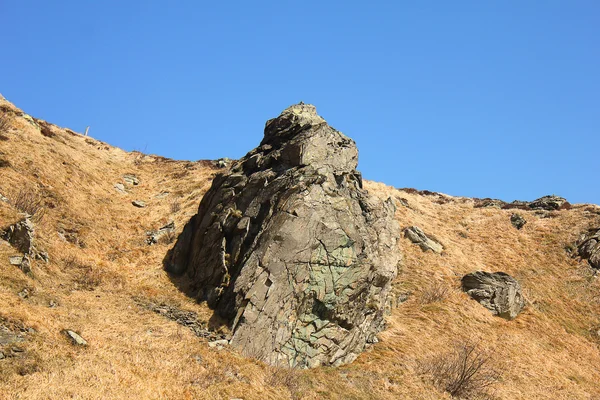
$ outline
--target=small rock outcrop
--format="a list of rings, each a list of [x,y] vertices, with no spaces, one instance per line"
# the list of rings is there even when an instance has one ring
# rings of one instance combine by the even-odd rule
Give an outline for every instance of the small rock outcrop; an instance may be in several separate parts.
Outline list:
[[[152,245],[158,243],[159,239],[171,235],[175,232],[175,223],[172,221],[155,231],[149,231],[145,233],[147,237],[146,242],[148,245]]]
[[[549,211],[567,209],[571,207],[570,203],[564,198],[558,196],[552,195],[548,195],[535,200],[529,204],[529,208],[535,210],[545,210]]]
[[[26,218],[4,229],[4,233],[2,233],[1,238],[7,241],[13,247],[23,254],[29,254],[34,252],[34,247],[33,243],[34,239],[34,227],[32,221]]]
[[[581,236],[577,243],[578,255],[583,259],[587,260],[591,267],[598,269],[600,269],[600,228],[598,229],[593,229],[582,235]]]
[[[523,308],[525,304],[521,291],[521,287],[517,280],[505,273],[501,272],[490,273],[481,271],[477,271],[466,275],[462,278],[462,290],[492,312],[493,314],[506,319],[511,320],[515,318]]]
[[[436,240],[429,237],[417,226],[412,226],[404,229],[405,237],[407,238],[413,243],[417,244],[424,251],[430,250],[437,254],[441,254],[443,250],[443,245],[436,241]]]
[[[514,213],[513,215],[512,213],[510,220],[512,225],[519,230],[523,228],[523,227],[527,222],[520,214]]]
[[[394,218],[395,207],[393,199],[383,202],[369,195],[362,187],[362,177],[357,171],[358,152],[354,142],[328,125],[313,106],[300,103],[284,110],[280,116],[267,122],[261,144],[214,179],[211,187],[202,200],[198,212],[186,226],[173,249],[165,260],[165,268],[173,274],[187,274],[199,299],[203,299],[231,324],[232,334],[230,344],[244,354],[274,365],[290,367],[313,367],[321,365],[339,365],[354,360],[384,327],[383,315],[400,256],[397,247],[400,230]]]

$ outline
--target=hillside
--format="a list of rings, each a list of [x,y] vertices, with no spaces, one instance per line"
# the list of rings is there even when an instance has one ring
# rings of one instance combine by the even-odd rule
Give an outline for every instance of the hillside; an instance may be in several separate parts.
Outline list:
[[[421,367],[434,356],[444,356],[457,344],[472,343],[489,353],[500,378],[490,390],[491,399],[600,399],[600,281],[588,262],[573,256],[573,245],[582,233],[600,226],[600,206],[575,203],[571,208],[546,212],[517,210],[528,221],[519,231],[510,222],[515,210],[476,206],[479,200],[397,188],[365,181],[365,189],[384,200],[391,196],[397,204],[395,217],[401,227],[417,226],[444,246],[441,254],[424,251],[404,237],[398,242],[403,264],[393,284],[394,300],[378,343],[345,366],[297,370],[279,369],[245,357],[228,347],[213,342],[227,336],[227,327],[206,305],[186,296],[186,282],[169,276],[163,269],[163,259],[198,206],[215,175],[227,168],[227,164],[210,161],[176,161],[157,156],[125,151],[29,116],[0,97],[0,117],[9,124],[0,134],[0,195],[0,231],[23,219],[23,210],[31,214],[37,258],[32,257],[30,273],[9,262],[21,253],[7,242],[0,239],[0,397],[10,399],[124,399],[135,398],[160,399],[442,399],[451,397],[434,386]],[[525,310],[512,322],[496,317],[461,290],[460,277],[477,270],[507,272],[520,282],[526,302]],[[149,245],[147,233],[172,223],[175,231],[156,236],[156,243]],[[73,330],[87,341],[87,346],[76,346],[63,331]],[[145,207],[135,207],[133,201],[144,201]]]

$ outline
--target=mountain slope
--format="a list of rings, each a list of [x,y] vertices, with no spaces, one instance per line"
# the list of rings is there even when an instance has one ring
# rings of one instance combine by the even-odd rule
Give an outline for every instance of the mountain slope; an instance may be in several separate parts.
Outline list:
[[[0,393],[7,398],[168,398],[321,399],[412,398],[427,399],[450,398],[421,373],[423,362],[468,339],[491,352],[502,377],[492,389],[493,399],[600,399],[600,337],[600,283],[587,263],[572,257],[566,250],[587,229],[600,226],[600,207],[591,205],[574,205],[571,209],[544,213],[518,211],[528,222],[520,231],[510,224],[511,209],[475,208],[476,200],[397,189],[379,183],[365,182],[365,189],[384,200],[391,196],[397,200],[396,217],[402,227],[417,225],[444,245],[443,253],[424,252],[405,238],[398,243],[404,264],[394,284],[395,295],[407,300],[394,306],[377,344],[346,367],[295,371],[276,369],[243,357],[226,347],[206,345],[228,331],[210,309],[185,295],[185,282],[172,279],[164,272],[162,262],[175,237],[195,211],[213,176],[221,170],[216,163],[176,161],[134,152],[129,153],[90,138],[30,117],[8,102],[0,99],[0,116],[11,125],[0,137],[0,192],[9,202],[0,201],[0,230],[22,219],[21,209],[40,209],[33,218],[36,249],[47,252],[50,261],[32,260],[32,273],[26,274],[8,260],[20,253],[6,242],[0,240],[0,305]],[[504,271],[520,280],[528,304],[513,322],[495,317],[460,290],[460,277],[475,270]],[[176,233],[163,235],[154,246],[147,243],[147,234],[174,221]],[[84,347],[74,346],[63,332],[65,328],[79,333],[89,344]],[[140,181],[135,185],[122,177],[132,174]],[[147,205],[138,209],[131,202],[140,199]],[[114,187],[122,183],[125,194]]]

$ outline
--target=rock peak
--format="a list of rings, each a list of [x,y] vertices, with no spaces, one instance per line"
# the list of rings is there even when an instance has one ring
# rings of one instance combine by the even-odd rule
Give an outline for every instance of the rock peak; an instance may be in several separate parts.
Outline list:
[[[376,341],[375,335],[383,329],[383,313],[400,256],[396,245],[400,234],[393,201],[381,202],[363,190],[360,174],[356,171],[358,151],[354,142],[328,125],[312,105],[298,104],[285,109],[278,117],[267,122],[262,143],[233,165],[230,170],[214,179],[212,186],[202,199],[198,212],[186,226],[165,262],[167,270],[176,274],[186,273],[199,299],[204,300],[232,325],[231,345],[245,354],[275,365],[294,367],[312,367],[320,365],[337,365],[352,361],[368,344]]]

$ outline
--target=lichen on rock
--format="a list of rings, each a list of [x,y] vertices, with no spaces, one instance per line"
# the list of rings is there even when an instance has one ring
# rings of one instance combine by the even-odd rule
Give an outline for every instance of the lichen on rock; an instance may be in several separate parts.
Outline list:
[[[267,122],[261,144],[215,178],[211,187],[202,200],[198,212],[185,227],[175,246],[165,260],[165,268],[174,275],[186,274],[198,297],[204,300],[231,323],[231,345],[246,355],[255,357],[273,365],[296,367],[313,367],[321,365],[339,365],[354,360],[384,327],[383,316],[391,282],[396,275],[400,256],[397,246],[400,230],[394,218],[395,207],[392,199],[383,202],[362,190],[362,178],[357,170],[358,152],[354,141],[332,128],[318,115],[314,106],[300,103],[284,110],[280,116]]]

